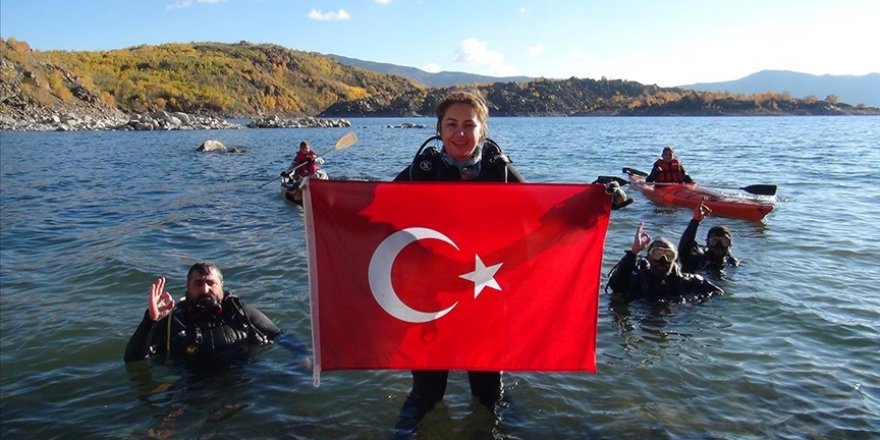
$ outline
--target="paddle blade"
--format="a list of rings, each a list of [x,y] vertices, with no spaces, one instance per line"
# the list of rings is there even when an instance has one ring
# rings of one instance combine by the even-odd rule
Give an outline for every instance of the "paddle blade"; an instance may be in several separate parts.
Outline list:
[[[759,195],[772,196],[776,194],[777,190],[777,185],[760,184],[752,185],[741,188],[744,191],[752,194]]]
[[[334,149],[339,150],[347,148],[351,146],[357,142],[358,138],[355,132],[350,132],[339,139],[336,143]]]
[[[638,175],[643,177],[647,177],[649,173],[647,173],[633,168],[625,167],[622,169],[623,173],[628,174]]]
[[[620,177],[614,176],[602,176],[598,176],[594,183],[606,184],[612,182],[616,182],[620,185],[625,185],[630,182]]]

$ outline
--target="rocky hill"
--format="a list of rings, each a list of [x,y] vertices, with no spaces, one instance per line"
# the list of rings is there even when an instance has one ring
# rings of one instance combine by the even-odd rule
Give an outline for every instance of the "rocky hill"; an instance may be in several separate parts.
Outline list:
[[[58,112],[71,111],[99,115],[117,115],[163,111],[227,117],[246,117],[264,115],[311,116],[339,101],[353,100],[369,97],[380,99],[397,96],[421,87],[402,78],[344,66],[322,55],[291,50],[273,45],[195,43],[137,47],[102,52],[33,51],[24,41],[0,40],[0,115],[13,118],[48,111]]]

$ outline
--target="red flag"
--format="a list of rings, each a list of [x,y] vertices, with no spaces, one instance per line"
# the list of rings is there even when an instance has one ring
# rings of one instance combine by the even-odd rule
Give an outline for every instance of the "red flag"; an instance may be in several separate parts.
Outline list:
[[[305,219],[308,241],[311,308],[316,383],[321,370],[358,369],[445,369],[505,371],[594,371],[598,297],[604,241],[610,214],[610,200],[601,185],[564,184],[434,183],[361,182],[310,180],[305,197]]]

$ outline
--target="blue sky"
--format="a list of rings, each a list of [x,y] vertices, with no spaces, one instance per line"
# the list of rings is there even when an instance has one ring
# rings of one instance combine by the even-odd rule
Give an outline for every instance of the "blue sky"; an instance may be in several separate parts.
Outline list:
[[[545,0],[496,1],[469,0],[0,0],[0,36],[25,41],[35,50],[109,50],[147,44],[200,41],[271,43],[290,48],[421,68],[430,71],[460,71],[498,76],[515,75],[554,78],[595,78],[624,79],[663,86],[731,80],[765,69],[789,70],[814,74],[857,75],[880,71],[880,0],[575,0],[567,1]]]

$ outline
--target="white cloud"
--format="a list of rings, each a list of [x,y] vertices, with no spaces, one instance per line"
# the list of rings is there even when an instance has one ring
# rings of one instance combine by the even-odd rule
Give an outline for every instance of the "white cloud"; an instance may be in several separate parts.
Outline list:
[[[190,6],[195,3],[212,4],[220,3],[228,0],[177,0],[176,2],[167,6],[166,9],[181,9],[186,8]]]
[[[310,19],[318,21],[339,21],[346,20],[350,19],[350,16],[345,10],[341,9],[335,12],[323,12],[312,9],[307,16]]]
[[[431,73],[437,73],[441,71],[441,67],[438,64],[434,63],[430,63],[421,67],[421,70]]]
[[[473,37],[469,37],[460,43],[455,60],[458,63],[477,66],[488,66],[488,71],[484,74],[506,76],[515,74],[515,67],[504,64],[504,55],[499,52],[489,49],[487,43],[480,41]]]
[[[540,43],[536,43],[528,48],[526,54],[529,57],[536,57],[540,55],[543,51],[544,49],[544,45]]]
[[[525,14],[529,11],[528,10],[525,6],[521,6],[519,9],[520,14]]]
[[[375,3],[386,5],[391,3],[391,0],[374,0]]]

